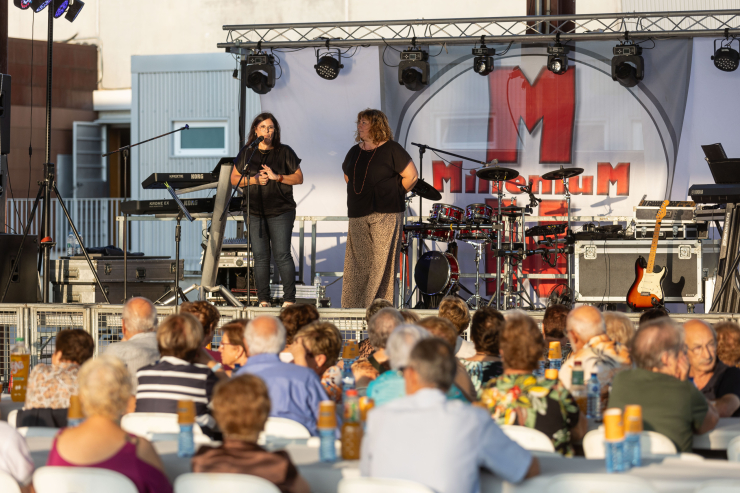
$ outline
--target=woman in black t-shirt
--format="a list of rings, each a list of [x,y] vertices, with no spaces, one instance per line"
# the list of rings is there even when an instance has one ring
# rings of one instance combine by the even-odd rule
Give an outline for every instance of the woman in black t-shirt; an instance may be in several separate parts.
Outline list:
[[[246,175],[242,180],[241,173],[247,165],[249,180],[249,203],[244,202],[244,211],[254,256],[254,276],[260,306],[270,306],[271,294],[269,284],[271,251],[279,272],[283,288],[283,307],[295,303],[296,298],[295,277],[295,266],[291,252],[292,229],[296,214],[296,205],[293,195],[293,186],[303,184],[303,175],[299,166],[301,161],[290,147],[280,142],[280,127],[276,118],[270,113],[262,113],[253,120],[246,145],[241,151],[231,175],[232,186],[246,187]],[[247,148],[259,137],[263,137],[256,150]]]
[[[356,140],[359,144],[352,147],[347,154],[342,166],[347,187],[347,200],[349,224],[346,248],[342,294],[342,308],[367,308],[375,298],[382,298],[392,302],[395,273],[395,262],[399,252],[406,192],[412,189],[418,178],[417,170],[410,156],[401,145],[394,141],[386,115],[378,110],[368,109],[358,113]]]

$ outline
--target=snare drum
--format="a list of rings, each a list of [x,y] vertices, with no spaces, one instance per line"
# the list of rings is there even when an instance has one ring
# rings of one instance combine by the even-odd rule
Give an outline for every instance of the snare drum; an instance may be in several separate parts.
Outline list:
[[[461,241],[472,243],[488,243],[493,241],[492,230],[470,229],[462,229],[458,231],[457,238]]]
[[[492,224],[493,210],[491,206],[481,203],[475,203],[467,206],[465,212],[465,218],[468,223],[487,224]]]
[[[459,224],[463,222],[464,214],[465,212],[462,208],[446,204],[436,203],[430,212],[430,221],[434,223],[451,224]]]
[[[459,280],[459,265],[457,260],[450,253],[434,251],[428,251],[420,258],[415,267],[414,274],[414,279],[421,293],[428,295],[445,294],[452,283],[457,283]]]

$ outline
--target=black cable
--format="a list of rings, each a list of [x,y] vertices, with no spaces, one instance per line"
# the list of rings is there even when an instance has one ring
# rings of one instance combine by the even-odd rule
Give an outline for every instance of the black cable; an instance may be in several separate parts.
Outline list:
[[[653,44],[654,45],[649,48],[643,47],[643,51],[644,50],[654,49],[656,45],[655,40],[652,38],[648,38],[644,40],[637,43],[633,43],[636,45],[639,45],[648,41],[651,41]]]
[[[428,55],[431,57],[435,57],[439,56],[444,49],[445,49],[446,43],[441,45],[440,50],[436,55]]]
[[[28,174],[27,196],[28,194],[30,197],[31,189],[32,151],[32,139],[33,127],[32,123],[33,119],[33,80],[34,46],[34,40],[35,14],[32,17],[32,27],[31,50],[31,76],[30,85],[31,89],[30,93],[29,138],[29,146],[28,150],[29,154]],[[19,217],[19,224],[24,227],[26,226],[21,223]],[[10,175],[9,166],[8,167],[8,176]],[[17,204],[16,206],[16,213],[17,211]]]
[[[382,58],[383,63],[388,67],[395,68],[399,67],[399,65],[389,65],[385,60],[385,54],[388,47],[390,47],[394,50],[400,53],[400,51],[394,48],[386,43],[386,46],[383,51]]]
[[[494,56],[502,56],[507,54],[513,43],[513,42],[514,41],[510,42],[506,49],[502,52],[500,53],[498,53]]]
[[[459,168],[462,170],[474,170],[479,168],[466,168],[462,166],[460,166],[454,163],[449,161],[443,157],[439,155],[435,150],[430,149],[434,154],[448,164]]]

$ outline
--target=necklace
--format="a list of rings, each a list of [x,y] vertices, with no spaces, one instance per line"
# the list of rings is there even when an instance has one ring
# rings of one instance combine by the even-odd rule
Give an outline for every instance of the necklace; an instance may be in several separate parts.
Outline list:
[[[264,155],[265,155],[271,151],[273,149],[269,149],[265,151],[264,151],[258,147],[259,152]]]
[[[356,167],[360,156],[362,152],[358,153],[358,156],[354,166],[353,177],[353,190],[356,195],[361,194],[364,189],[364,185],[370,165],[370,161],[371,162],[374,155],[377,150],[376,146],[368,162],[365,175],[363,181],[361,189],[359,192],[356,189],[355,181],[356,175]],[[359,148],[363,151],[362,147]]]

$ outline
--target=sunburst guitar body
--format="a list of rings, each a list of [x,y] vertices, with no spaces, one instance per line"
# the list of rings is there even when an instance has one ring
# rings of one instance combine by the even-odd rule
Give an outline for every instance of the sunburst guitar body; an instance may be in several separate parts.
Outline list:
[[[662,285],[667,273],[667,268],[665,267],[656,272],[654,266],[661,223],[666,214],[666,209],[669,201],[665,200],[662,204],[656,216],[656,222],[651,247],[650,254],[647,263],[641,255],[635,263],[635,280],[628,292],[626,301],[629,307],[634,310],[643,310],[652,308],[663,304],[664,300],[664,294]]]

